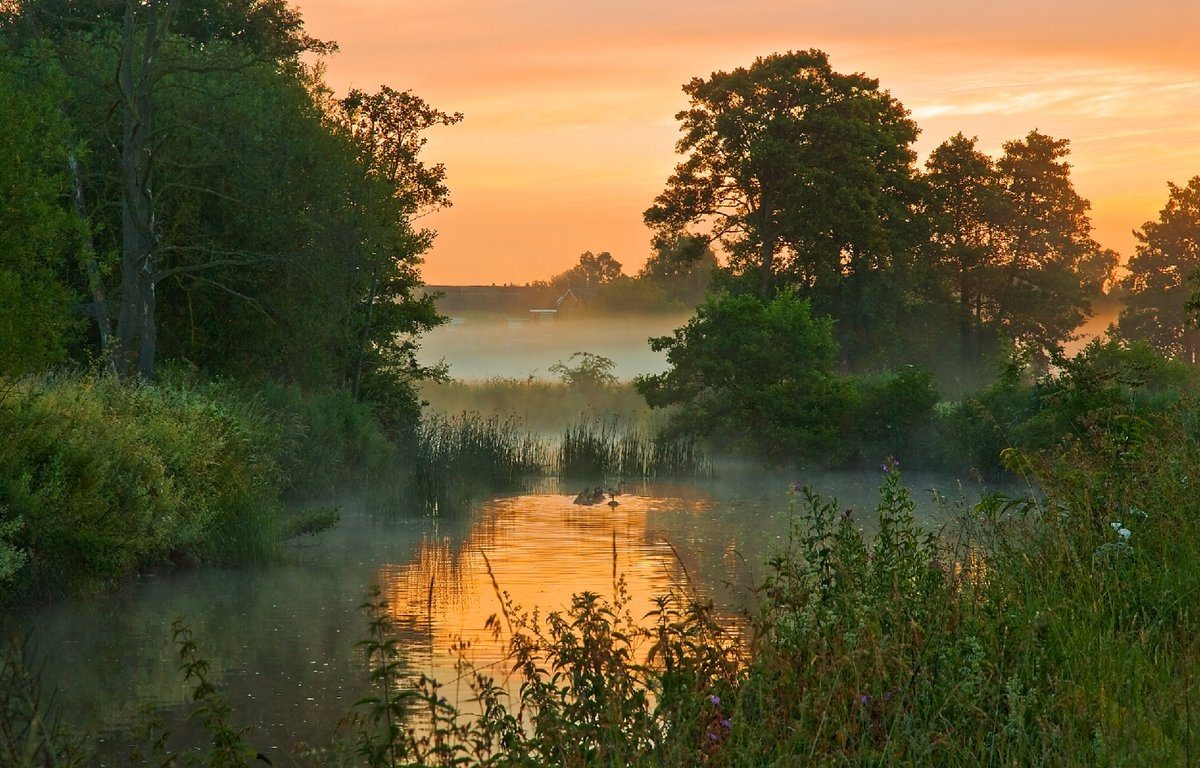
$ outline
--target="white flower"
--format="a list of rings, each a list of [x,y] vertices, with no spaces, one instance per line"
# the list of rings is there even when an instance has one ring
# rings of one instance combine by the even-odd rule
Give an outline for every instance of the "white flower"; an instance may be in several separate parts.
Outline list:
[[[1110,527],[1115,531],[1119,531],[1123,526],[1120,521],[1110,523]]]
[[[1127,541],[1131,535],[1131,531],[1127,528],[1121,527],[1117,530],[1117,534],[1124,540]]]

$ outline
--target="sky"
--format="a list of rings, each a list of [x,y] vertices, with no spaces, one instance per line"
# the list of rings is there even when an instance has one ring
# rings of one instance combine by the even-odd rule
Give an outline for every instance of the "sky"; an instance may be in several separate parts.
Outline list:
[[[834,70],[876,76],[910,111],[923,132],[916,146],[921,164],[933,148],[958,131],[979,138],[981,149],[996,156],[1004,143],[1035,130],[1069,140],[1076,191],[1091,201],[1095,238],[1127,259],[1136,243],[1131,231],[1155,217],[1166,201],[1168,181],[1184,185],[1200,168],[1200,0],[825,0],[424,0],[298,0],[310,34],[341,45],[325,62],[327,82],[340,94],[352,86],[372,91],[383,84],[414,92],[442,110],[464,112],[462,124],[430,130],[425,160],[446,164],[453,206],[420,220],[439,234],[422,270],[428,284],[501,284],[543,279],[572,266],[583,251],[608,251],[633,274],[651,252],[642,216],[678,161],[676,112],[688,105],[680,86],[692,78],[744,66],[769,53],[816,48],[829,52]]]

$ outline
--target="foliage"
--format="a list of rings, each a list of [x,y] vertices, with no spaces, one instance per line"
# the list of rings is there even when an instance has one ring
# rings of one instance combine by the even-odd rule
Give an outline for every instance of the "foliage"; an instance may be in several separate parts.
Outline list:
[[[1102,250],[1091,237],[1091,224],[1087,214],[1090,204],[1077,194],[1070,179],[1069,143],[1032,130],[1023,140],[1006,142],[997,166],[1008,207],[1004,230],[1007,251],[1002,271],[1008,287],[1000,297],[1000,315],[1007,337],[1034,355],[1036,361],[1042,364],[1089,314],[1091,298],[1097,295],[1117,264],[1117,254]]]
[[[703,238],[685,236],[671,242],[659,244],[638,273],[638,279],[660,288],[665,295],[666,300],[675,302],[685,307],[693,307],[700,303],[709,287],[713,273],[719,266],[715,253]]]
[[[920,444],[932,426],[934,407],[939,401],[939,394],[929,372],[908,366],[896,372],[858,378],[857,385],[856,425],[852,436],[860,459],[890,455],[922,458],[917,449],[925,450]]]
[[[1194,364],[1200,351],[1200,334],[1190,316],[1194,311],[1195,287],[1190,283],[1200,268],[1200,176],[1196,176],[1185,186],[1169,185],[1168,199],[1157,220],[1148,221],[1135,233],[1138,245],[1127,266],[1129,273],[1121,283],[1125,290],[1124,305],[1118,320],[1117,331],[1123,339],[1147,341],[1162,352]]]
[[[1191,409],[1189,392],[1195,387],[1194,377],[1182,364],[1164,359],[1145,343],[1126,343],[1114,340],[1106,342],[1094,341],[1073,358],[1060,361],[1060,371],[1031,379],[1022,376],[1020,367],[1016,367],[992,387],[947,413],[947,451],[959,457],[948,465],[961,467],[964,460],[980,470],[999,470],[1001,457],[1012,448],[1041,457],[1055,456],[1076,441],[1101,432],[1117,443],[1144,439],[1152,424],[1166,413]]]
[[[548,371],[557,376],[563,385],[569,387],[580,387],[586,389],[601,389],[613,386],[618,382],[613,372],[616,364],[610,358],[586,352],[574,352],[566,363],[559,361],[549,367]]]
[[[637,386],[652,407],[681,406],[671,423],[674,432],[716,436],[761,449],[772,455],[800,460],[816,458],[836,461],[847,456],[845,442],[839,438],[853,423],[858,396],[852,382],[833,372],[836,353],[829,319],[812,317],[808,303],[790,292],[780,292],[768,304],[751,295],[725,294],[707,299],[698,309],[696,316],[672,336],[652,339],[653,349],[666,350],[671,369],[666,373],[638,378]]]
[[[74,297],[69,278],[81,255],[81,226],[62,204],[69,183],[66,176],[69,134],[55,104],[63,88],[62,80],[37,65],[0,55],[0,121],[4,126],[4,141],[0,151],[0,189],[8,190],[0,210],[0,374],[17,375],[32,372],[63,361],[78,335],[79,323],[71,314]]]
[[[843,256],[848,254],[854,270],[890,257],[898,226],[907,220],[914,155],[911,145],[918,133],[906,110],[871,78],[834,72],[824,52],[812,50],[759,57],[750,67],[715,73],[707,80],[696,78],[683,87],[691,106],[677,115],[682,134],[676,149],[685,156],[644,218],[662,245],[690,232],[720,241],[737,269],[756,274],[760,296],[769,301],[776,272],[794,274],[793,281],[810,286],[841,273]]]
[[[84,162],[72,163],[77,215],[86,219],[97,262],[86,277],[76,268],[70,288],[100,298],[107,284],[122,310],[114,336],[123,348],[98,350],[149,377],[163,358],[246,380],[277,380],[320,391],[340,387],[405,417],[388,428],[412,427],[419,411],[411,381],[432,373],[415,362],[415,337],[441,322],[430,299],[415,296],[420,258],[434,235],[412,225],[420,212],[448,204],[444,167],[421,159],[425,130],[462,118],[435,110],[413,94],[384,87],[375,95],[356,90],[343,99],[331,98],[318,66],[306,66],[300,55],[329,53],[334,47],[306,34],[299,13],[281,1],[202,0],[198,3],[31,0],[12,11],[4,40],[22,55],[49,44],[63,73],[61,154],[75,142],[91,148]],[[97,314],[97,336],[104,343],[108,319]]]
[[[17,592],[57,593],[115,581],[132,572],[169,561],[186,562],[202,557],[262,558],[273,545],[271,533],[279,514],[277,499],[281,482],[277,459],[280,437],[273,423],[259,408],[233,398],[167,387],[126,387],[115,380],[59,379],[12,384],[0,406],[0,431],[10,437],[0,447],[0,508],[5,509],[9,544],[26,553],[28,559],[14,577]]]

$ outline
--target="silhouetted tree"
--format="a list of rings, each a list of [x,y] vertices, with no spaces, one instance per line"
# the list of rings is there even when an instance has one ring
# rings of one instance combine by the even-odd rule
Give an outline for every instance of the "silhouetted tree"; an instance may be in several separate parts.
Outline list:
[[[1000,311],[996,289],[1003,252],[1003,224],[1007,217],[1007,203],[999,174],[992,159],[976,149],[977,139],[958,133],[935,149],[927,160],[928,206],[931,240],[940,269],[945,276],[958,328],[961,358],[965,365],[974,362],[981,351],[980,336],[986,326],[994,323]]]
[[[997,163],[1007,208],[1003,225],[1002,283],[997,287],[998,321],[1006,335],[1041,361],[1068,340],[1090,312],[1091,299],[1098,296],[1116,265],[1117,253],[1103,249],[1091,238],[1090,203],[1075,192],[1068,161],[1069,143],[1032,130],[1024,139],[1004,143],[1004,153]]]
[[[609,252],[603,251],[595,254],[586,250],[580,257],[576,266],[552,278],[551,282],[556,285],[571,287],[578,291],[591,292],[616,280],[623,275],[621,263],[615,260]]]
[[[683,134],[676,147],[685,157],[644,217],[660,245],[690,233],[723,243],[735,271],[756,273],[759,296],[769,300],[777,274],[786,270],[794,281],[810,287],[823,280],[835,280],[848,271],[872,269],[888,262],[894,249],[896,229],[910,218],[909,205],[915,201],[911,185],[915,155],[910,147],[919,132],[904,107],[873,79],[861,74],[846,75],[833,71],[824,52],[813,50],[760,57],[748,68],[713,73],[708,80],[696,78],[683,87],[692,105],[676,115]]]
[[[1127,293],[1118,320],[1118,332],[1125,339],[1147,341],[1163,352],[1194,364],[1200,351],[1200,334],[1194,322],[1195,312],[1200,308],[1195,295],[1197,274],[1200,269],[1200,176],[1192,178],[1185,187],[1169,183],[1168,199],[1157,220],[1147,221],[1135,234],[1139,243],[1127,266],[1129,273],[1121,282]]]

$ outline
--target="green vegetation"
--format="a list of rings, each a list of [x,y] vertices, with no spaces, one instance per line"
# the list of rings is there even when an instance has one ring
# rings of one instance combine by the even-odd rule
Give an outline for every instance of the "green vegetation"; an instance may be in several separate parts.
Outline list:
[[[582,592],[567,609],[542,616],[515,604],[497,588],[501,611],[488,622],[508,640],[512,664],[524,683],[511,694],[484,669],[460,667],[472,693],[452,699],[452,688],[423,678],[415,688],[399,687],[399,647],[385,602],[377,595],[368,603],[372,634],[364,646],[372,688],[334,748],[307,754],[303,764],[386,766],[792,765],[797,758],[814,765],[1172,765],[1192,762],[1197,728],[1190,707],[1197,681],[1200,578],[1191,566],[1200,554],[1200,513],[1192,486],[1200,466],[1200,451],[1190,404],[1180,401],[1148,413],[1133,403],[1080,397],[1075,402],[1094,430],[1063,436],[1043,450],[1010,450],[1006,463],[1044,488],[1042,500],[989,497],[936,533],[918,528],[895,461],[885,462],[873,536],[865,536],[853,514],[808,488],[797,490],[791,534],[757,591],[761,602],[745,627],[722,617],[699,595],[663,595],[646,617],[633,617],[622,580],[614,579],[612,598]],[[211,765],[241,765],[252,753],[217,699]],[[190,638],[184,636],[185,668],[199,671]],[[1080,375],[1063,375],[1062,392],[1076,391]],[[219,758],[231,733],[238,749]],[[1099,347],[1087,358],[1099,368]]]
[[[198,558],[263,557],[273,544],[268,533],[280,514],[281,468],[277,460],[281,435],[262,410],[249,403],[169,386],[126,386],[111,380],[60,379],[41,382],[27,381],[7,386],[0,412],[0,431],[9,436],[0,447],[0,501],[9,545],[25,563],[4,584],[5,592],[54,594],[110,582],[134,571],[165,562],[188,562]]]
[[[907,367],[896,373],[857,379],[836,373],[837,348],[829,318],[812,316],[809,302],[788,291],[780,291],[768,303],[751,294],[724,293],[710,298],[698,308],[696,316],[673,336],[652,339],[653,348],[666,351],[671,370],[663,374],[641,377],[636,384],[652,407],[676,406],[667,431],[675,434],[713,437],[717,442],[747,448],[778,460],[812,461],[832,466],[883,454],[904,452],[919,429],[930,424],[938,397],[930,375]]]
[[[690,437],[653,437],[635,426],[624,425],[617,419],[593,415],[567,426],[558,445],[557,472],[561,477],[578,479],[678,477],[703,477],[712,474],[712,468],[699,444]]]
[[[1061,351],[1112,277],[1117,255],[1093,241],[1087,203],[1073,188],[1067,141],[1032,131],[991,158],[960,132],[916,168],[917,126],[904,106],[869,76],[837,73],[820,50],[775,54],[686,84],[679,165],[645,215],[657,251],[634,278],[608,252],[589,253],[546,285],[604,311],[698,307],[688,324],[651,345],[668,356],[670,371],[623,385],[609,359],[581,352],[549,368],[561,381],[446,382],[416,361],[419,336],[442,322],[430,297],[418,296],[420,260],[434,238],[416,219],[450,203],[445,168],[422,159],[426,132],[463,119],[392,87],[333,95],[318,60],[335,46],[312,38],[285,0],[24,0],[0,5],[0,351],[0,602],[102,589],[149,569],[207,561],[242,563],[278,556],[281,541],[337,523],[332,501],[349,486],[390,508],[445,514],[482,493],[517,490],[530,474],[606,479],[709,473],[699,441],[785,463],[865,464],[890,454],[915,463],[1016,474],[1038,489],[1039,499],[988,499],[937,533],[918,529],[894,459],[886,461],[875,535],[810,489],[800,489],[790,542],[773,560],[748,623],[734,626],[696,595],[662,595],[650,615],[636,618],[618,578],[610,601],[588,591],[561,613],[528,612],[503,595],[492,629],[509,639],[512,666],[524,679],[514,701],[485,672],[463,665],[478,711],[460,711],[436,681],[397,691],[397,645],[380,596],[370,601],[371,633],[363,648],[377,694],[361,703],[351,741],[307,759],[322,765],[1143,765],[1196,763],[1191,702],[1200,665],[1200,510],[1193,487],[1200,475],[1194,280],[1200,267],[1200,177],[1170,188],[1165,208],[1139,230],[1115,341],[1095,342],[1070,360]],[[59,726],[18,652],[0,662],[0,761],[17,765],[81,765],[86,751]],[[200,726],[213,736],[209,766],[249,765],[254,759],[188,630],[175,627]],[[154,728],[137,764],[188,764]],[[450,414],[423,414],[422,394]],[[988,377],[996,359],[1009,360],[997,382]]]

